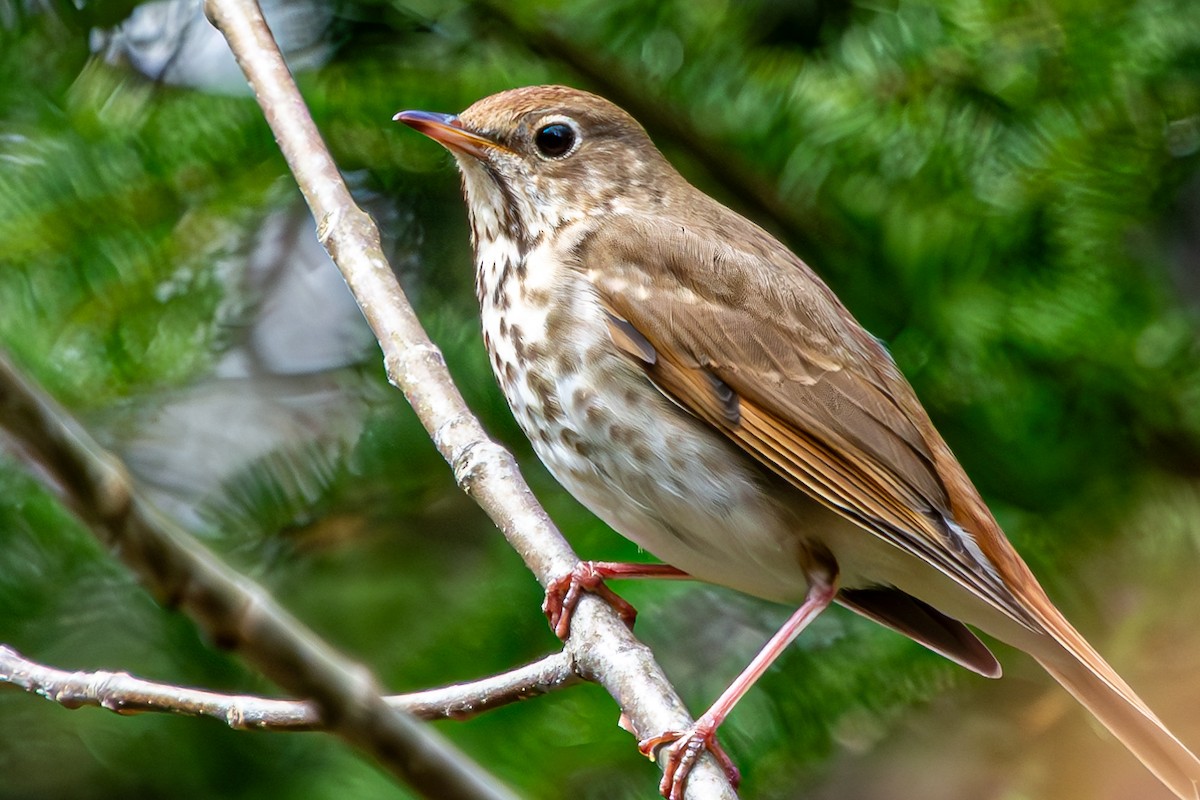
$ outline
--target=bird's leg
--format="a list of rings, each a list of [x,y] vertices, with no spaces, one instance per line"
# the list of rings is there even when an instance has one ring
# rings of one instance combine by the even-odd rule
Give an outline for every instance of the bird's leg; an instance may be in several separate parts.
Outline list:
[[[644,578],[685,579],[692,576],[670,565],[662,564],[583,561],[576,564],[571,572],[553,581],[547,588],[543,608],[556,635],[563,640],[568,637],[571,617],[583,592],[590,592],[599,596],[611,605],[625,623],[632,629],[637,613],[636,609],[604,584],[604,580],[610,578]]]
[[[669,800],[682,800],[688,775],[696,761],[705,750],[713,754],[726,773],[730,781],[736,785],[740,777],[737,769],[716,740],[716,731],[736,704],[779,655],[833,600],[837,590],[835,580],[829,577],[819,580],[812,577],[805,601],[759,652],[747,667],[701,717],[687,731],[669,731],[640,741],[639,750],[653,760],[662,746],[670,745],[659,792]]]

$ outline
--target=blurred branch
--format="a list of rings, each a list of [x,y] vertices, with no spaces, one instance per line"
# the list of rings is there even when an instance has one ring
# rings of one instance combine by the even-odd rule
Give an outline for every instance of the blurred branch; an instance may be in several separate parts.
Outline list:
[[[57,669],[28,660],[11,648],[0,644],[0,683],[7,683],[71,709],[88,706],[104,708],[119,714],[156,712],[216,718],[235,730],[302,731],[326,729],[319,708],[312,701],[263,698],[254,696],[222,694],[139,679],[123,672],[73,672]],[[561,651],[522,667],[475,681],[385,698],[387,705],[425,720],[470,718],[495,708],[569,686],[579,681],[569,652]]]
[[[489,438],[449,377],[442,354],[426,334],[383,255],[374,223],[353,201],[304,104],[255,3],[238,0],[206,0],[206,12],[230,43],[317,223],[319,237],[342,273],[381,345],[389,380],[402,390],[463,489],[482,506],[544,586],[569,573],[580,561],[537,503],[508,451]],[[566,643],[582,675],[603,685],[614,697],[639,738],[689,727],[692,719],[647,648],[635,639],[612,609],[591,595],[583,598],[572,620],[571,634]],[[687,795],[690,800],[736,797],[713,757],[706,754],[690,778]]]
[[[511,798],[511,794],[416,719],[391,709],[383,700],[374,677],[365,668],[341,656],[274,601],[266,591],[228,567],[170,519],[138,498],[122,461],[100,447],[65,410],[28,381],[0,353],[0,426],[18,446],[14,451],[143,581],[163,602],[180,608],[199,624],[217,644],[240,653],[270,679],[294,694],[312,699],[328,729],[371,754],[394,773],[432,797],[468,800]]]

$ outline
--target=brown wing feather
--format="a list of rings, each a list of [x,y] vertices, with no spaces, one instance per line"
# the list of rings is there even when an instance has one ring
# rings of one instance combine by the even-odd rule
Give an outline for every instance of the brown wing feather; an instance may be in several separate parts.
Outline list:
[[[666,396],[727,435],[768,468],[862,527],[932,565],[1027,630],[1016,639],[1181,798],[1200,799],[1200,760],[1176,739],[1051,603],[1003,533],[883,348],[864,332],[809,268],[760,230],[726,213],[717,222],[737,226],[750,251],[735,251],[723,245],[720,229],[700,238],[665,222],[629,222],[636,234],[615,224],[583,244],[593,250],[579,257],[612,316],[625,348]],[[846,596],[844,604],[905,633],[987,675],[993,666],[985,650],[959,622],[941,629],[938,617],[924,619],[912,608],[884,599]],[[658,251],[634,250],[632,241],[657,243]],[[748,270],[765,278],[753,284],[745,279]]]
[[[682,406],[715,426],[773,471],[878,536],[927,561],[1023,625],[1030,625],[1029,616],[965,531],[955,523],[949,497],[922,429],[932,427],[880,344],[864,332],[805,265],[779,246],[773,253],[783,264],[721,246],[714,237],[699,237],[657,222],[629,221],[628,225],[655,229],[629,232],[614,224],[585,243],[579,260],[589,265],[594,285],[610,314],[614,340],[639,362],[662,391]],[[653,241],[661,249],[652,253],[632,248],[630,241]],[[699,280],[683,261],[713,265]],[[729,398],[720,396],[722,387],[733,392],[737,405],[736,419],[729,416]],[[755,270],[768,278],[750,283],[744,276]]]

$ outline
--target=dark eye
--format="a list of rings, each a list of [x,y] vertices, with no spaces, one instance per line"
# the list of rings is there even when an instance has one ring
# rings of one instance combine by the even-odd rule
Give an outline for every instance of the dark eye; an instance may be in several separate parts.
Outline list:
[[[539,151],[544,155],[552,158],[561,157],[569,153],[574,147],[576,140],[576,133],[572,127],[564,123],[552,123],[542,127],[537,131],[534,141]]]

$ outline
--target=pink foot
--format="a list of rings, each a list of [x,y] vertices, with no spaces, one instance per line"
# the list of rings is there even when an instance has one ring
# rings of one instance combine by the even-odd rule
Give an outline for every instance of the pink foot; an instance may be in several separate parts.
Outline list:
[[[736,788],[740,782],[740,772],[716,739],[716,726],[707,724],[702,717],[689,731],[671,731],[643,740],[639,743],[639,751],[654,761],[661,746],[668,746],[667,759],[659,789],[662,796],[668,800],[682,800],[689,775],[696,762],[706,750],[711,753],[723,770],[731,784]]]
[[[638,612],[634,608],[605,585],[604,580],[610,578],[640,578],[685,579],[691,577],[679,569],[666,564],[589,561],[578,563],[569,574],[555,581],[548,587],[543,607],[552,627],[559,638],[565,639],[569,633],[571,617],[583,593],[590,592],[599,596],[611,605],[628,627],[632,628]]]
[[[715,735],[717,729],[739,700],[776,658],[822,610],[826,608],[836,595],[836,584],[831,574],[815,574],[809,578],[810,586],[805,601],[760,651],[746,668],[704,714],[686,732],[670,731],[639,742],[639,751],[653,759],[660,747],[669,745],[660,792],[667,800],[682,800],[689,773],[705,750],[711,753],[725,772],[731,784],[736,786],[741,778],[738,770],[719,745]]]
[[[611,577],[611,572],[602,568],[597,562],[580,562],[571,572],[555,581],[547,588],[543,609],[555,634],[561,639],[566,639],[570,631],[570,621],[577,605],[584,592],[596,594],[610,604],[627,626],[632,630],[637,614],[636,609],[604,584],[604,577]]]

